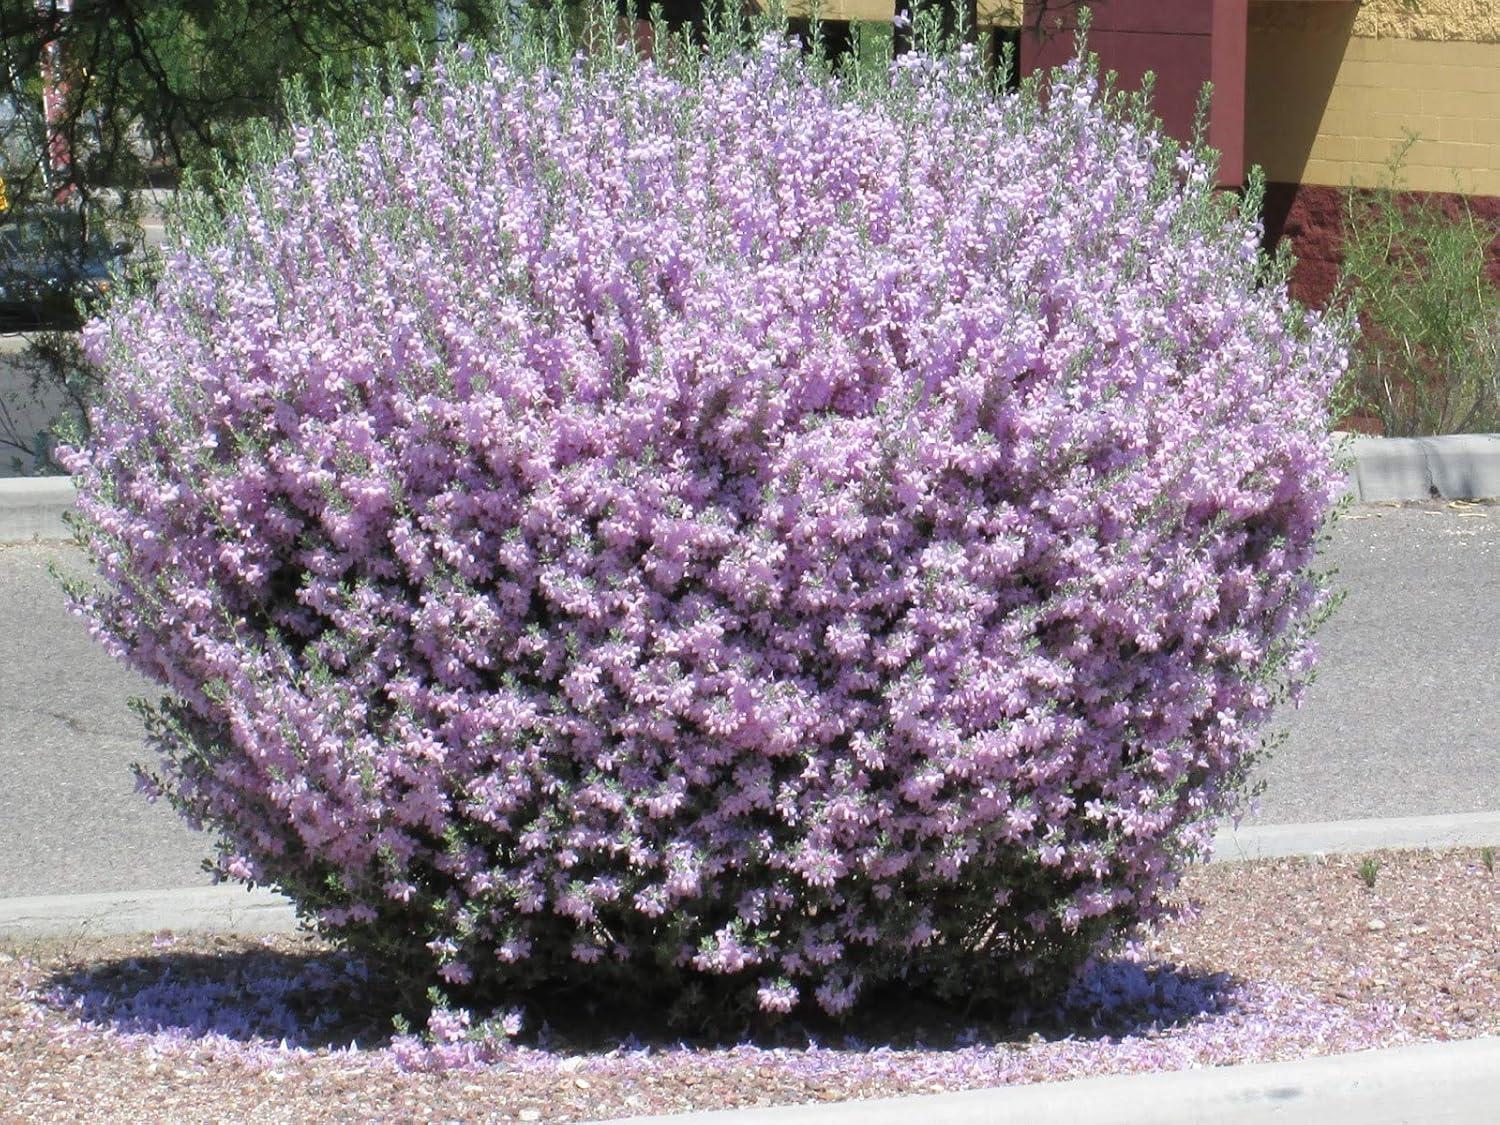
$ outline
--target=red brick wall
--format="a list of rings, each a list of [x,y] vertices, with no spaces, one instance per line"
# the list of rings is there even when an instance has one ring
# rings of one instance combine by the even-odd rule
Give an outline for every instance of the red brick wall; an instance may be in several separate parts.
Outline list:
[[[1291,284],[1293,295],[1305,303],[1317,306],[1325,304],[1335,284],[1342,261],[1340,249],[1347,189],[1322,185],[1274,183],[1268,185],[1263,209],[1267,247],[1273,249],[1285,239],[1298,260]],[[1461,196],[1452,193],[1408,192],[1404,196],[1435,201],[1456,217],[1464,201],[1476,216],[1491,223],[1500,223],[1500,196]],[[1492,281],[1500,286],[1500,236],[1489,245],[1488,272]]]

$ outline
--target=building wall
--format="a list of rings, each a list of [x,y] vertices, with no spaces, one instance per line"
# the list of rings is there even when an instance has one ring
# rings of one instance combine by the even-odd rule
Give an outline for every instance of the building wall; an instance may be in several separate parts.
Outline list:
[[[1465,206],[1485,221],[1500,222],[1500,1],[1480,0],[1251,0],[1247,41],[1245,159],[1264,167],[1269,182],[1264,216],[1269,244],[1287,241],[1298,260],[1292,290],[1302,300],[1321,305],[1332,290],[1339,271],[1347,190],[1390,183],[1387,165],[1411,131],[1418,137],[1404,158],[1399,184],[1410,196],[1436,202],[1455,212]],[[1498,237],[1490,252],[1490,276],[1500,283],[1500,241]]]
[[[1500,30],[1493,27],[1500,16],[1482,12],[1479,17],[1420,23],[1394,0],[1362,5],[1341,0],[1251,0],[1247,46],[1245,146],[1247,161],[1262,164],[1270,181],[1370,186],[1380,183],[1387,163],[1410,130],[1420,135],[1405,160],[1404,181],[1410,189],[1500,196]],[[1426,32],[1430,38],[1361,35],[1358,31],[1388,28]],[[1450,7],[1459,8],[1468,0],[1450,0]]]
[[[832,21],[890,21],[895,11],[894,0],[817,0],[817,11],[820,19]],[[815,0],[784,0],[785,13],[791,18],[808,18],[812,13]],[[762,8],[769,6],[763,3]]]
[[[1088,0],[1094,14],[1091,44],[1128,89],[1148,69],[1157,73],[1157,108],[1171,133],[1186,136],[1202,82],[1212,76],[1218,91],[1208,139],[1224,152],[1223,183],[1238,184],[1240,163],[1264,167],[1269,185],[1264,213],[1268,244],[1288,240],[1300,263],[1292,283],[1297,296],[1314,304],[1325,300],[1338,274],[1347,189],[1380,186],[1387,178],[1387,164],[1410,133],[1418,134],[1403,163],[1400,187],[1451,209],[1466,206],[1485,220],[1500,222],[1500,0]],[[1054,64],[1071,55],[1076,10],[1055,0],[976,0],[980,25],[1034,27],[1039,16],[1051,35],[1022,34],[1022,71]],[[820,0],[827,19],[887,20],[897,5],[895,0]],[[1217,56],[1214,43],[1222,40],[1230,58],[1243,42],[1243,79]],[[1499,237],[1491,248],[1491,275],[1500,283]],[[1226,31],[1237,18],[1244,38],[1237,43]],[[813,0],[791,0],[796,15]],[[1225,126],[1243,121],[1242,137]],[[1235,96],[1243,91],[1243,117]]]
[[[1365,0],[1355,21],[1354,34],[1363,37],[1384,37],[1413,40],[1500,42],[1500,6],[1493,0]]]
[[[1147,72],[1154,76],[1153,107],[1167,133],[1183,142],[1192,138],[1203,87],[1210,82],[1214,91],[1207,120],[1207,143],[1220,152],[1219,183],[1238,187],[1244,175],[1244,113],[1247,18],[1247,0],[1088,0],[1091,17],[1088,46],[1099,55],[1103,69],[1115,72],[1121,90],[1137,90]],[[1075,47],[1070,30],[1078,25],[1082,5],[1058,9],[1056,0],[1027,0],[1020,42],[1020,67],[1023,74],[1056,66],[1072,57]]]

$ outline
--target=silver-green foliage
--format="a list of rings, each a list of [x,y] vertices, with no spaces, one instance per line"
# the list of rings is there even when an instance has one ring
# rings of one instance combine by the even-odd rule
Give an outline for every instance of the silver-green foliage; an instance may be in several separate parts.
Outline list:
[[[1382,186],[1367,195],[1351,192],[1346,214],[1343,276],[1359,316],[1363,333],[1351,359],[1350,386],[1357,407],[1377,417],[1389,437],[1500,430],[1500,288],[1486,276],[1487,247],[1500,235],[1500,225],[1477,218],[1461,196],[1451,209],[1432,197],[1415,197],[1399,191],[1403,163],[1416,138],[1411,135],[1392,157]]]

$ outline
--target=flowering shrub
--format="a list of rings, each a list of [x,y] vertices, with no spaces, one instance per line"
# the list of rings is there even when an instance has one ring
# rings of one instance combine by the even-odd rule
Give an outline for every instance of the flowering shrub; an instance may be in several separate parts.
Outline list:
[[[150,719],[164,765],[142,781],[217,835],[223,876],[281,886],[317,924],[414,980],[473,995],[578,980],[785,1012],[806,1000],[834,1014],[898,977],[941,994],[1002,998],[1071,969],[1123,929],[1158,915],[1180,867],[1235,802],[1270,705],[1307,670],[1310,632],[1326,601],[1309,569],[1315,537],[1337,491],[1323,401],[1344,363],[1343,325],[1302,314],[1266,276],[1255,224],[1211,188],[1210,158],[1162,139],[1141,107],[1104,93],[1082,61],[1013,95],[994,91],[967,56],[903,55],[885,75],[835,75],[771,36],[657,65],[620,51],[570,60],[523,43],[490,57],[454,55],[324,121],[308,121],[240,187],[231,214],[182,224],[155,292],[124,300],[86,331],[88,350],[111,376],[90,447],[67,454],[102,587],[79,598],[105,644],[169,691]]]

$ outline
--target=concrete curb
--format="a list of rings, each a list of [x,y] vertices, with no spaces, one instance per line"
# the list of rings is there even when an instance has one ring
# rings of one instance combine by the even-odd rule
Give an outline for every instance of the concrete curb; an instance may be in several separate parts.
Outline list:
[[[248,890],[236,884],[175,889],[46,896],[0,899],[0,938],[37,938],[71,936],[99,936],[150,933],[165,930],[180,932],[230,932],[242,934],[287,933],[297,928],[294,910],[286,898],[268,889]]]
[[[1412,438],[1379,438],[1356,436],[1348,449],[1354,460],[1351,475],[1352,491],[1357,502],[1425,500],[1429,499],[1470,500],[1500,497],[1500,433]]]
[[[153,932],[161,930],[266,933],[295,931],[298,923],[290,901],[266,888],[248,891],[236,884],[202,887],[0,899],[0,937],[52,937],[76,934],[93,936]],[[1353,853],[1392,849],[1500,846],[1500,812],[1285,825],[1244,826],[1220,830],[1209,862],[1229,862],[1279,857]]]
[[[1318,1122],[1378,1125],[1494,1122],[1496,1091],[1500,1089],[1500,1039],[1488,1038],[1456,1042],[1432,1043],[1296,1061],[1129,1075],[891,1099],[617,1119],[610,1125],[790,1125],[906,1125],[914,1121],[940,1122],[944,1125],[995,1125],[1036,1122],[1111,1125],[1256,1125],[1273,1122]]]
[[[1225,862],[1295,856],[1359,853],[1390,849],[1415,849],[1500,846],[1500,811],[1465,814],[1450,814],[1416,817],[1369,819],[1299,824],[1242,825],[1238,828],[1226,827],[1216,834],[1211,862]]]
[[[1472,500],[1500,498],[1500,433],[1416,438],[1352,437],[1347,451],[1354,461],[1350,470],[1350,490],[1355,502],[1421,501],[1433,499]],[[0,544],[72,538],[61,516],[73,506],[74,491],[67,477],[0,479]]]
[[[71,539],[71,533],[63,521],[63,514],[72,509],[75,498],[75,489],[70,479],[65,477],[0,478],[0,543],[13,543],[43,540]]]

